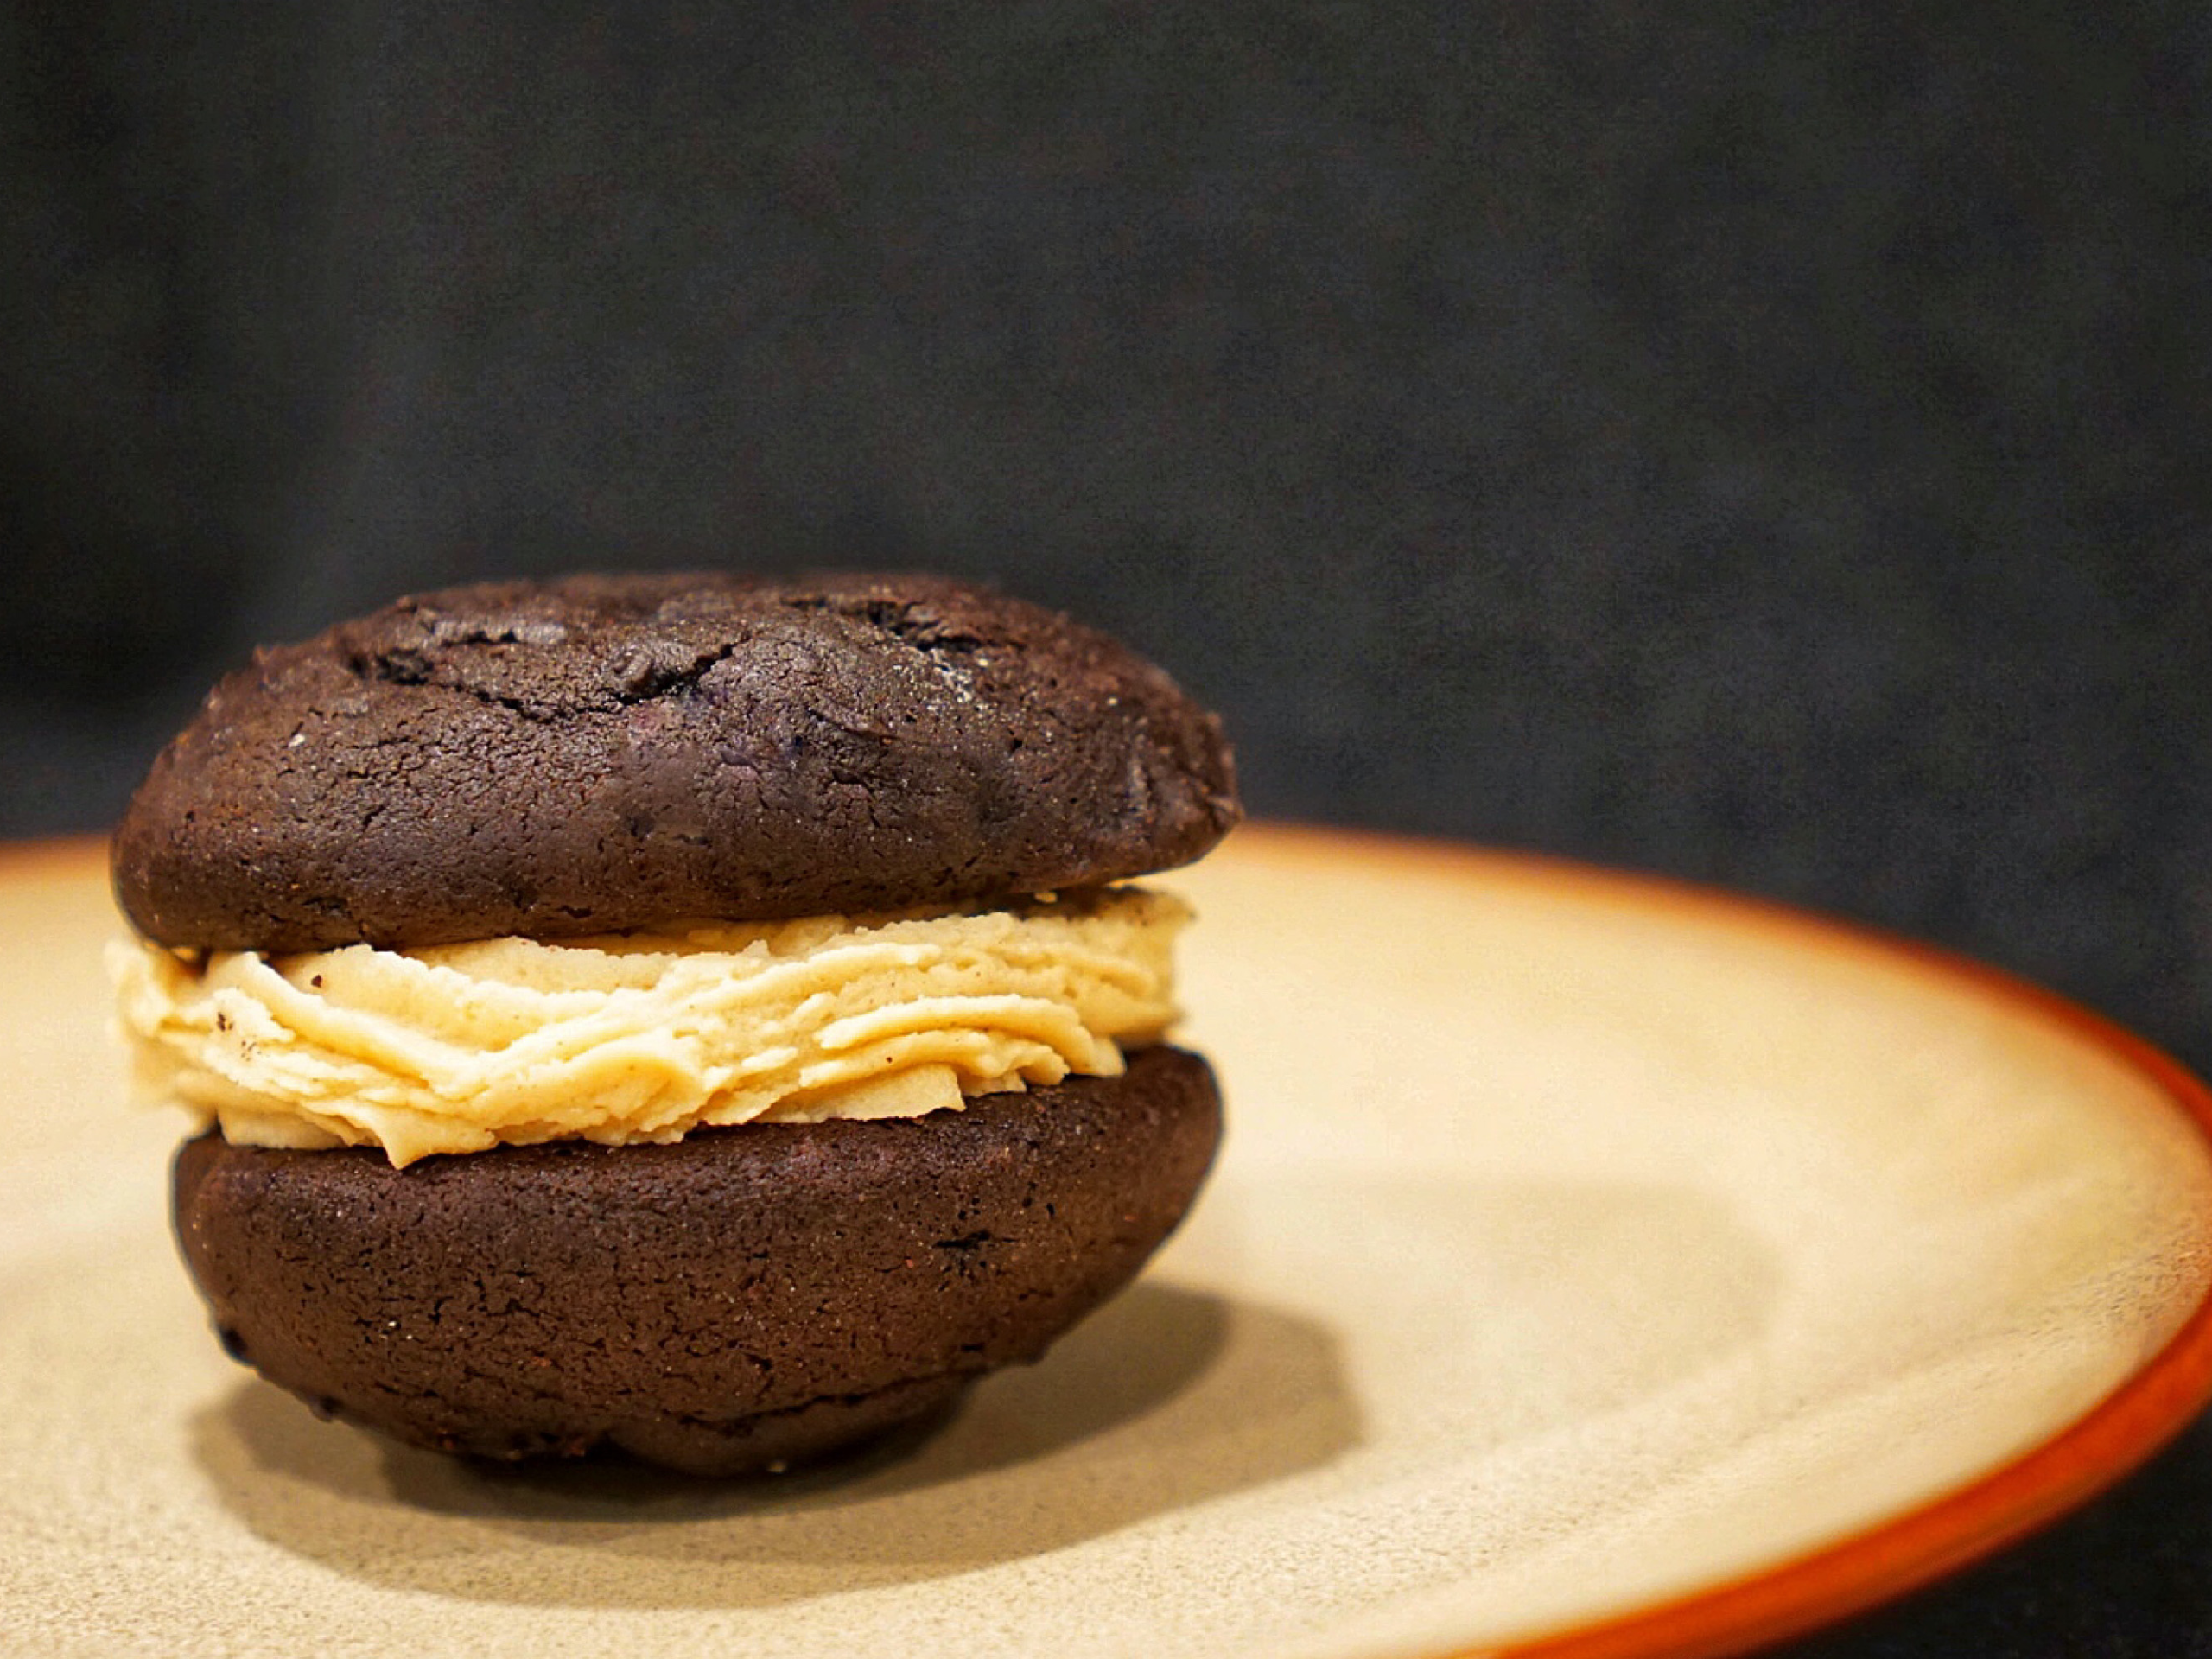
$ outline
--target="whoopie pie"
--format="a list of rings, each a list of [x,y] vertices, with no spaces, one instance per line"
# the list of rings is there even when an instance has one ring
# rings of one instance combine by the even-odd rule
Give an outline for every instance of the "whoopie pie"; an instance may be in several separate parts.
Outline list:
[[[317,1408],[423,1447],[505,1460],[619,1449],[685,1472],[724,1476],[791,1465],[941,1410],[990,1370],[1030,1359],[1132,1276],[1191,1206],[1219,1140],[1220,1097],[1205,1060],[1164,1040],[1175,1018],[1171,955],[1185,907],[1128,880],[1201,856],[1240,816],[1222,729],[1163,673],[1108,637],[1035,605],[938,577],[690,574],[484,584],[415,596],[254,660],[221,683],[154,765],[113,836],[113,882],[137,941],[116,951],[122,1022],[144,1084],[201,1117],[175,1163],[175,1219],[183,1255],[229,1351]]]

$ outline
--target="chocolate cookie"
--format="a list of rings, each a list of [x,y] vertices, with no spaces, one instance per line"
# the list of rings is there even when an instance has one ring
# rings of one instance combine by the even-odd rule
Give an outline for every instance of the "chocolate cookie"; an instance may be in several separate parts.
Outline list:
[[[1133,1055],[1127,1074],[982,1098],[927,1117],[699,1131],[674,1145],[610,1148],[574,1142],[437,1158],[397,1171],[371,1150],[298,1152],[232,1147],[213,1135],[187,1142],[175,1164],[175,1217],[183,1251],[232,1351],[311,1403],[418,1445],[498,1459],[579,1453],[607,1443],[690,1472],[722,1476],[796,1459],[946,1403],[988,1369],[1035,1358],[1053,1338],[1129,1278],[1185,1212],[1214,1153],[1220,1113],[1211,1072],[1198,1056],[1160,1046]]]
[[[1230,766],[1217,724],[1156,670],[1108,638],[1036,606],[936,578],[599,577],[462,588],[410,599],[296,645],[267,651],[216,688],[132,799],[112,843],[115,887],[124,913],[147,937],[170,946],[293,951],[359,943],[415,945],[518,933],[544,938],[635,928],[697,915],[762,918],[970,900],[1115,880],[1185,862],[1206,851],[1237,819]]]

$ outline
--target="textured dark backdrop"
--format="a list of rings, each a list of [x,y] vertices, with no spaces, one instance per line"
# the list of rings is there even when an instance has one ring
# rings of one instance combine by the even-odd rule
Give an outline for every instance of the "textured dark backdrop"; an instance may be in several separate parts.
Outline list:
[[[1943,940],[2063,987],[2212,1070],[2212,28],[2201,7],[1942,9],[1529,5],[564,6],[334,0],[315,6],[15,3],[0,12],[0,834],[97,829],[218,667],[404,588],[492,573],[648,562],[915,564],[987,575],[1131,636],[1229,714],[1258,811],[1529,844],[1751,887]],[[1957,1586],[1808,1649],[1824,1654],[2212,1653],[2212,1436],[2202,1431],[2114,1500]]]

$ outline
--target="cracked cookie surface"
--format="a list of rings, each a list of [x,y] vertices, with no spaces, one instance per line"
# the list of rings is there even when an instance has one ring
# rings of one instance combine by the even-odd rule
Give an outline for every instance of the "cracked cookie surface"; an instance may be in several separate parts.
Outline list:
[[[112,861],[118,902],[140,931],[168,946],[289,951],[359,943],[414,945],[515,934],[547,938],[628,929],[695,916],[772,918],[976,900],[1111,880],[1185,863],[1210,849],[1237,820],[1230,760],[1217,724],[1160,671],[1110,639],[1039,607],[942,578],[852,575],[790,579],[697,574],[480,585],[416,596],[296,645],[266,651],[220,684],[156,764],[116,831]]]

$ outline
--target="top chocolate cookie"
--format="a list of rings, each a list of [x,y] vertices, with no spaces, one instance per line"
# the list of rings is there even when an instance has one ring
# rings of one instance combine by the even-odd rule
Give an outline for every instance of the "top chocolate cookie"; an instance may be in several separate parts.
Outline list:
[[[113,837],[114,886],[125,914],[148,938],[175,946],[289,951],[358,943],[408,946],[520,933],[542,938],[647,926],[685,918],[761,918],[972,900],[1116,880],[1189,861],[1211,848],[1240,816],[1220,726],[1161,673],[1109,638],[1032,604],[938,578],[845,575],[791,580],[694,573],[477,585],[413,597],[298,645],[265,651],[217,686],[138,789]]]

